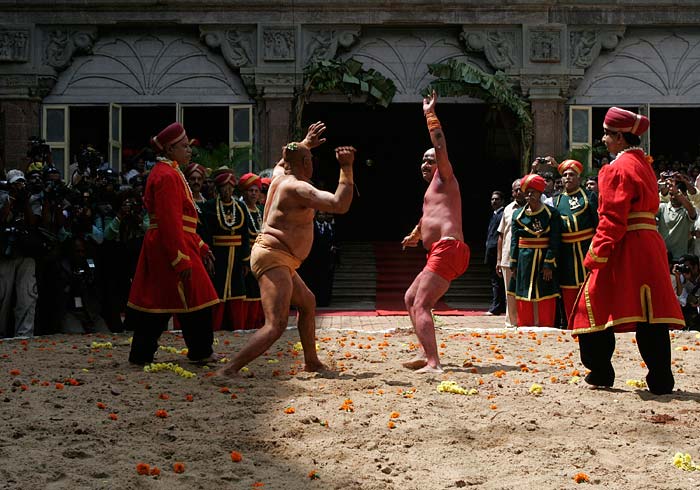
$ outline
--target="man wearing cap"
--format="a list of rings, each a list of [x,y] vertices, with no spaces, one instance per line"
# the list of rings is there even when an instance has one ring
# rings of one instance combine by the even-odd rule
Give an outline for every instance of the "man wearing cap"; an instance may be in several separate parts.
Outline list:
[[[303,351],[306,371],[319,371],[325,369],[317,354],[315,343],[315,298],[296,271],[311,249],[313,238],[313,217],[316,209],[334,213],[346,213],[350,206],[354,190],[352,166],[354,161],[355,148],[349,147],[336,147],[336,158],[341,166],[338,187],[335,194],[317,189],[310,183],[313,172],[311,150],[324,142],[326,138],[320,138],[326,126],[320,122],[311,125],[304,141],[287,144],[283,150],[283,157],[274,169],[268,205],[265,211],[263,229],[252,248],[251,257],[251,269],[259,281],[265,318],[265,325],[255,332],[245,346],[236,354],[227,367],[218,371],[214,383],[226,384],[231,377],[237,376],[239,370],[268,350],[287,328],[290,305],[295,305],[298,311],[298,329]]]
[[[649,371],[646,380],[649,390],[656,394],[670,393],[675,385],[671,367],[670,328],[679,329],[684,326],[683,316],[670,280],[669,265],[663,240],[657,230],[655,217],[659,206],[657,178],[651,165],[645,158],[644,150],[639,147],[640,137],[649,127],[649,118],[614,106],[605,115],[603,142],[611,154],[618,154],[614,161],[599,171],[599,224],[583,264],[592,272],[584,283],[569,322],[569,327],[578,338],[582,364],[591,371],[585,379],[588,384],[597,387],[612,387],[616,375],[611,360],[615,347],[615,332],[636,331],[636,344]]]
[[[0,339],[7,337],[31,337],[34,333],[37,298],[37,289],[35,273],[35,261],[22,247],[21,238],[30,227],[31,211],[25,177],[21,170],[14,169],[7,171],[7,180],[9,191],[0,191]],[[11,324],[9,320],[13,297],[13,291],[16,297],[14,311],[14,328],[10,328]]]
[[[246,173],[241,176],[238,185],[241,195],[240,201],[247,215],[247,223],[250,243],[254,243],[262,228],[263,216],[261,209],[258,205],[261,187],[261,178],[257,175],[253,173]],[[261,302],[260,288],[257,280],[253,274],[247,274],[245,277],[245,313],[246,319],[244,328],[249,329],[260,328],[264,323],[264,315]]]
[[[260,195],[258,201],[258,205],[263,207],[263,211],[266,201],[267,197],[267,193],[271,182],[271,179],[267,177],[261,177],[261,186]]]
[[[583,171],[583,165],[578,161],[568,159],[559,164],[558,171],[561,176],[564,187],[563,192],[554,198],[554,205],[560,213],[562,221],[562,236],[558,267],[558,278],[561,291],[565,314],[567,318],[572,312],[578,292],[585,279],[587,272],[583,265],[584,259],[598,223],[597,204],[597,196],[589,193],[581,187],[581,175]]]
[[[227,168],[216,171],[213,175],[217,190],[216,197],[201,205],[202,236],[212,251],[215,259],[212,281],[221,302],[213,308],[213,329],[238,330],[246,328],[246,310],[244,301],[246,297],[245,277],[249,269],[250,241],[247,214],[244,210],[244,205],[232,197],[237,181],[233,171]]]
[[[138,364],[151,363],[158,348],[158,339],[167,326],[171,315],[177,315],[188,350],[188,358],[193,361],[204,362],[213,358],[213,337],[210,306],[220,302],[204,265],[211,269],[213,257],[209,248],[196,233],[198,218],[191,191],[179,166],[188,164],[191,157],[191,151],[185,130],[179,123],[173,123],[152,138],[151,143],[161,156],[150,173],[143,198],[150,217],[150,223],[144,239],[137,268],[130,291],[127,313],[127,322],[134,332],[129,361]]]
[[[199,205],[207,201],[207,199],[201,194],[202,185],[207,174],[205,166],[193,162],[188,165],[183,172],[187,180],[192,192],[194,202]]]
[[[556,298],[560,296],[556,272],[561,240],[561,217],[556,209],[542,202],[541,197],[546,185],[544,178],[536,174],[529,174],[521,179],[521,188],[527,203],[514,214],[512,229],[510,268],[513,272],[508,293],[515,296],[517,303],[517,326],[532,326],[553,327],[555,322]]]
[[[434,322],[431,310],[437,302],[448,290],[451,282],[464,273],[469,265],[470,251],[464,240],[462,229],[462,206],[460,188],[448,156],[445,138],[440,122],[435,113],[437,94],[433,91],[431,95],[423,99],[423,110],[433,147],[425,152],[420,169],[424,180],[429,184],[424,196],[422,215],[418,225],[402,241],[403,246],[417,246],[418,241],[422,241],[424,247],[428,252],[426,266],[416,277],[405,293],[405,303],[421,347],[416,356],[401,365],[420,373],[442,373],[436,342]]]

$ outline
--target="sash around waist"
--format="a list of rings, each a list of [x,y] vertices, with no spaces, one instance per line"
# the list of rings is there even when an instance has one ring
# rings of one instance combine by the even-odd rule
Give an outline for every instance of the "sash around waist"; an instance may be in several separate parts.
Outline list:
[[[522,248],[544,249],[549,247],[549,237],[543,238],[519,238],[518,243],[518,247]]]
[[[241,235],[216,235],[212,237],[214,246],[222,246],[229,247],[240,246],[242,243],[242,239]]]
[[[575,243],[590,239],[594,236],[595,232],[593,228],[586,228],[588,229],[581,230],[574,232],[562,232],[562,243]]]

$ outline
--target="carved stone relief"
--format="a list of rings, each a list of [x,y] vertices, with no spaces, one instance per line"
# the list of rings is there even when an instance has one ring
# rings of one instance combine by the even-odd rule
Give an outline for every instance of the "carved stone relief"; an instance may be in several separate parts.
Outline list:
[[[265,61],[294,61],[296,57],[295,27],[279,27],[263,26],[263,56]]]
[[[570,66],[578,68],[588,68],[600,54],[601,49],[610,50],[614,49],[618,45],[624,29],[620,29],[613,31],[603,32],[591,29],[592,30],[582,30],[570,31],[569,36],[569,58]]]
[[[510,30],[488,30],[484,31],[476,30],[464,27],[460,37],[468,51],[483,51],[489,63],[495,68],[501,70],[518,67],[520,65],[521,35],[520,31]]]
[[[321,28],[304,30],[303,35],[304,50],[303,53],[304,66],[312,62],[320,60],[329,60],[335,57],[339,48],[348,49],[358,41],[360,34],[360,27],[348,29],[331,29]]]
[[[29,60],[30,38],[30,33],[29,29],[21,29],[0,27],[0,62],[25,62]]]
[[[256,33],[255,28],[244,26],[233,26],[227,29],[202,27],[200,29],[200,37],[209,48],[216,49],[220,49],[228,65],[237,69],[242,67],[255,65],[256,61]]]
[[[44,42],[44,59],[45,63],[58,70],[62,70],[68,67],[73,58],[77,54],[90,54],[96,38],[96,28],[82,28],[78,29],[67,27],[62,27],[49,30]]]
[[[531,75],[522,75],[520,78],[520,86],[523,94],[532,98],[565,98],[569,96],[571,91],[577,86],[582,77],[569,74],[545,75],[537,74]]]
[[[530,61],[538,63],[558,63],[561,61],[560,28],[530,28]]]

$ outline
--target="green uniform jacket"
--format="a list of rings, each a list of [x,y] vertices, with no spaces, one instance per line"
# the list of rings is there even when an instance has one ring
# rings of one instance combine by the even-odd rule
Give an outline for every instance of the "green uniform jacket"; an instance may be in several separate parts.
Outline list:
[[[560,296],[557,275],[557,263],[561,239],[562,220],[559,213],[555,208],[543,204],[539,210],[533,213],[526,206],[515,212],[512,225],[511,256],[511,268],[517,267],[510,281],[508,294],[513,295],[519,300],[536,302],[550,298]],[[551,281],[544,281],[542,273],[545,268],[553,269],[553,277]]]
[[[210,248],[215,258],[215,273],[212,280],[220,300],[225,301],[233,299],[246,299],[244,272],[244,266],[249,267],[250,247],[247,213],[243,210],[241,203],[234,199],[232,207],[234,215],[227,219],[221,212],[219,198],[214,198],[200,205],[201,210],[200,219],[200,235]],[[231,209],[231,205],[224,207],[225,211]]]
[[[560,288],[578,289],[585,279],[586,273],[583,262],[598,224],[597,201],[597,195],[586,191],[580,188],[570,194],[563,193],[554,198],[554,203],[562,218],[562,242],[560,251],[558,267]]]

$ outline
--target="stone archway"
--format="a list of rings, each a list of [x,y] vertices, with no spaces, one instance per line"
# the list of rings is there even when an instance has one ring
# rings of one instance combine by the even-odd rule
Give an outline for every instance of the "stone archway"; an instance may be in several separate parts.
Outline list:
[[[90,55],[79,57],[60,75],[54,88],[44,102],[64,104],[75,103],[106,103],[111,102],[143,104],[166,103],[252,103],[240,78],[230,70],[221,56],[208,50],[195,35],[168,32],[143,34],[137,32],[127,31],[108,34],[95,43]]]

